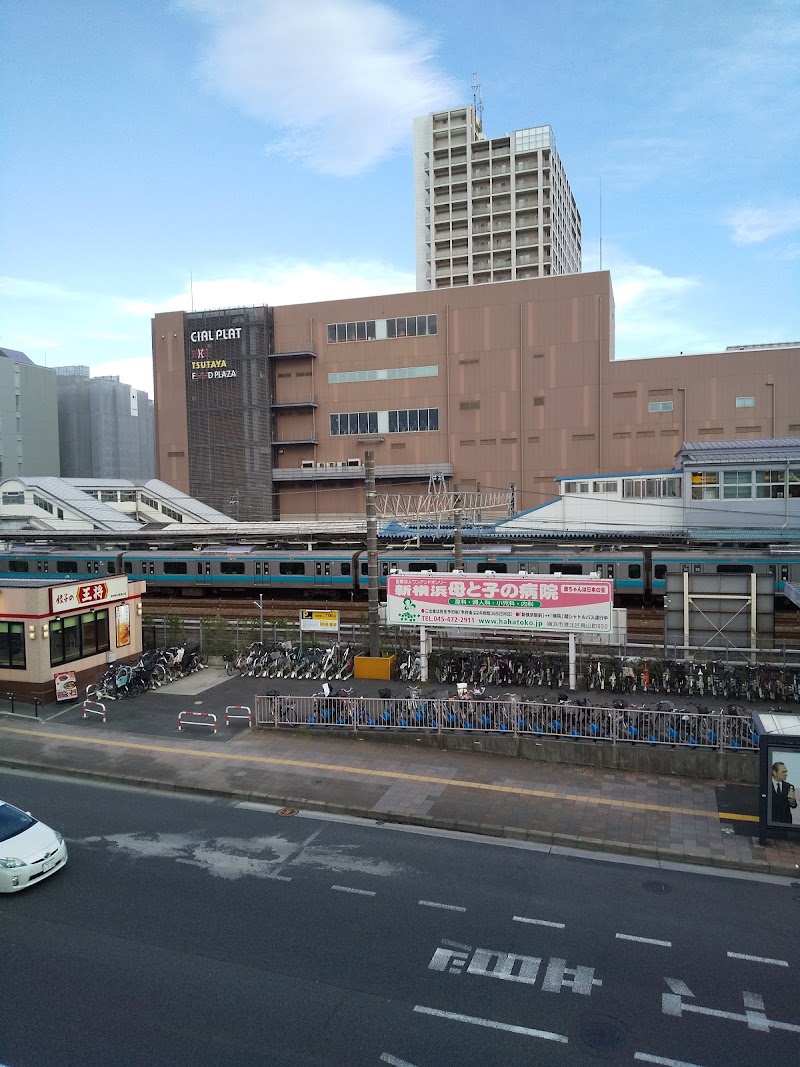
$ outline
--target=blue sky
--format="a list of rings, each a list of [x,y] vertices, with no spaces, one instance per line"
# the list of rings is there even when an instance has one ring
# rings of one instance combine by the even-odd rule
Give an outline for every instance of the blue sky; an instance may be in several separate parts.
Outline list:
[[[734,344],[800,341],[800,0],[460,0],[372,2],[365,0],[210,0],[3,0],[0,17],[0,342],[50,366],[81,363],[151,392],[150,317],[156,310],[189,309],[191,275],[195,308],[290,303],[415,289],[412,117],[472,101],[472,71],[480,78],[488,137],[550,123],[582,216],[584,270],[600,266],[611,270],[617,307],[617,359],[719,350]]]

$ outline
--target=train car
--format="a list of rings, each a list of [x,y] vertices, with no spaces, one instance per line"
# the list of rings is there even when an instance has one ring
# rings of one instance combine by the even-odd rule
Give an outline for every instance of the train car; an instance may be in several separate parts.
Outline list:
[[[12,546],[0,551],[0,578],[10,579],[47,577],[65,580],[72,579],[79,581],[84,578],[122,574],[122,554],[114,551],[85,550],[75,551],[69,548],[55,548],[34,545]]]
[[[333,594],[349,594],[353,588],[353,553],[328,550],[305,552],[254,549],[250,545],[229,548],[186,552],[172,551],[128,551],[123,556],[123,571],[132,578],[146,580],[149,591],[200,596],[209,591],[249,593],[268,590],[315,594],[329,592]]]
[[[227,546],[194,550],[81,550],[35,545],[12,545],[0,551],[0,580],[39,576],[72,581],[119,574],[147,581],[149,592],[192,597],[209,593],[247,595],[253,592],[286,592],[293,595],[366,598],[368,583],[367,549],[294,551],[264,549],[251,546]],[[777,596],[783,595],[785,581],[800,581],[800,555],[771,555],[768,549],[748,552],[680,548],[627,550],[590,547],[526,547],[513,545],[464,547],[462,568],[466,573],[595,575],[613,580],[618,598],[649,602],[665,595],[667,570],[683,569],[691,573],[772,573]],[[380,547],[377,578],[382,589],[392,571],[446,573],[455,568],[453,549]]]

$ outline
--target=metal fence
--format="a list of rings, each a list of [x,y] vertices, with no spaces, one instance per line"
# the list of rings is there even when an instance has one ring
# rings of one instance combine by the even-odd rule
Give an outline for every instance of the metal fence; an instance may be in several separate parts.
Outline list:
[[[655,674],[655,663],[664,662],[703,664],[714,667],[717,671],[759,665],[778,671],[800,672],[800,649],[787,647],[759,650],[635,643],[623,638],[617,643],[594,644],[585,636],[578,635],[577,644],[577,673],[588,679],[599,662],[606,666],[608,675],[623,659]],[[287,641],[304,647],[327,646],[332,641],[321,641],[316,634],[300,632],[298,621],[266,619],[261,627],[258,618],[227,620],[222,618],[198,619],[172,617],[158,618],[148,615],[143,618],[143,638],[145,647],[166,647],[188,640],[200,645],[202,651],[209,656],[222,656],[235,648],[242,649],[258,639],[272,645]],[[439,661],[478,652],[491,657],[515,656],[566,659],[568,642],[564,635],[476,633],[444,631],[432,631],[433,643],[430,665],[432,676]],[[382,626],[380,630],[381,650],[389,654],[419,653],[419,633],[406,627]],[[368,625],[356,622],[341,624],[338,640],[360,649],[368,646]]]
[[[290,727],[347,729],[359,734],[385,730],[437,733],[469,732],[598,741],[613,744],[639,744],[721,750],[757,750],[759,740],[749,714],[627,708],[573,704],[553,704],[535,700],[409,697],[401,699],[352,696],[299,696],[257,695],[255,699],[255,727]]]

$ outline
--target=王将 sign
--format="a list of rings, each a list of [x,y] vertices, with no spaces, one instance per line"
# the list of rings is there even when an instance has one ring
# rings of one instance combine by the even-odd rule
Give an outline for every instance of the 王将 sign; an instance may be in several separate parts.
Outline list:
[[[399,625],[462,627],[515,630],[535,629],[568,632],[610,633],[612,628],[613,581],[593,578],[526,575],[488,577],[481,575],[436,575],[406,574],[387,577],[387,623]]]
[[[128,578],[123,575],[66,585],[53,586],[50,591],[51,612],[56,613],[69,611],[127,598],[128,588]]]

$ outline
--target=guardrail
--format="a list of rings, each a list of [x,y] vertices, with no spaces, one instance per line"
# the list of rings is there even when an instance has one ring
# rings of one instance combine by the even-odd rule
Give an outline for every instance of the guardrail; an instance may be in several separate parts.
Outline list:
[[[177,730],[181,731],[188,726],[210,727],[215,735],[217,732],[217,718],[215,714],[209,712],[191,711],[186,710],[179,713]]]
[[[726,711],[666,710],[567,703],[552,703],[513,699],[412,698],[398,699],[388,698],[256,695],[255,706],[255,727],[344,728],[359,733],[384,730],[440,733],[470,732],[597,741],[606,743],[749,751],[757,751],[759,739],[749,713],[736,714]]]

